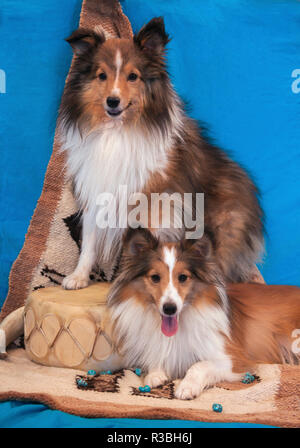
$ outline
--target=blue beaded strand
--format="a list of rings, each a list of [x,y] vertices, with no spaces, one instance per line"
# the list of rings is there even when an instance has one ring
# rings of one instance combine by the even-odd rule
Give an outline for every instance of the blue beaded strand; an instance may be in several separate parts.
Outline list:
[[[81,387],[88,387],[88,385],[87,381],[81,378],[77,378],[77,380],[76,381],[78,386]]]
[[[254,382],[255,378],[250,372],[246,372],[246,375],[245,373],[243,380],[242,378],[242,383],[246,384],[250,384],[250,383]]]
[[[140,386],[139,389],[140,392],[147,393],[151,392],[151,387],[148,385],[143,386],[145,387]]]

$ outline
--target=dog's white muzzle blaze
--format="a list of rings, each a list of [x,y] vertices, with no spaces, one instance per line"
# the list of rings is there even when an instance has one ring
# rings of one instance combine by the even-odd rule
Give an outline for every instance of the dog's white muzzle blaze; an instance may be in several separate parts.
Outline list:
[[[170,249],[165,247],[164,250],[164,261],[168,267],[169,271],[169,282],[160,301],[160,313],[162,317],[161,331],[165,336],[169,337],[173,336],[177,333],[178,329],[178,317],[182,309],[183,305],[182,299],[173,283],[173,271],[176,261],[176,254],[174,248]]]

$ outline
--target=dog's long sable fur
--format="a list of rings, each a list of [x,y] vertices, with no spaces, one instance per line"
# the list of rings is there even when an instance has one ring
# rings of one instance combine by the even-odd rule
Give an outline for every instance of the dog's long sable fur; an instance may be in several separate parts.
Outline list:
[[[83,239],[82,252],[77,269],[63,281],[66,288],[79,288],[87,285],[90,271],[94,263],[109,259],[120,252],[123,229],[100,229],[96,227],[97,198],[100,193],[107,192],[115,193],[121,183],[127,185],[129,194],[134,192],[153,193],[204,193],[205,203],[205,231],[212,241],[222,281],[235,282],[248,280],[263,248],[263,214],[257,196],[257,189],[244,170],[221,150],[205,141],[196,122],[187,116],[180,100],[172,87],[166,68],[165,47],[169,40],[162,18],[154,18],[132,40],[122,39],[106,39],[101,32],[82,29],[76,30],[68,40],[77,55],[72,73],[64,94],[59,120],[62,135],[63,147],[67,154],[68,171],[74,182],[75,193],[83,214]],[[161,228],[161,232],[167,239],[182,238],[182,233],[170,230],[166,232]],[[119,99],[119,105],[113,111],[107,104],[110,97]]]
[[[172,379],[183,378],[175,390],[175,397],[182,399],[196,398],[204,389],[221,381],[238,381],[246,371],[254,372],[259,363],[287,363],[299,366],[300,288],[293,286],[252,284],[242,283],[223,286],[219,284],[219,276],[210,239],[206,236],[193,242],[189,240],[167,243],[160,241],[147,229],[129,229],[125,235],[119,275],[113,283],[108,296],[108,307],[110,311],[112,326],[112,337],[123,359],[124,365],[129,367],[140,366],[146,374],[145,383],[154,388]]]

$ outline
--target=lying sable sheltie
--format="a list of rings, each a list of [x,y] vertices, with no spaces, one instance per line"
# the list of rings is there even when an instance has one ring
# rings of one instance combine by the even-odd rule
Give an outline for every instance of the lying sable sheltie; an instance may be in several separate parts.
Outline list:
[[[129,230],[125,237],[124,248],[119,275],[113,284],[108,302],[113,322],[113,334],[127,367],[140,366],[147,374],[144,383],[155,388],[171,379],[183,378],[175,392],[175,396],[180,399],[191,399],[198,396],[203,389],[220,381],[233,381],[239,379],[247,371],[253,371],[257,363],[284,363],[299,364],[299,347],[293,338],[293,332],[300,328],[300,289],[292,286],[273,286],[258,284],[233,284],[225,288],[218,280],[218,269],[210,241],[205,237],[195,242],[188,241],[171,243],[161,242],[146,229]]]
[[[182,103],[173,89],[166,69],[165,50],[168,39],[162,18],[154,18],[132,39],[106,39],[100,30],[78,29],[67,40],[73,48],[76,56],[63,98],[59,119],[62,148],[65,152],[67,169],[74,185],[74,190],[82,215],[83,226],[81,255],[75,271],[64,279],[63,286],[69,290],[87,286],[92,266],[119,258],[124,228],[99,228],[96,224],[96,218],[99,211],[98,198],[101,193],[112,193],[116,199],[119,185],[127,186],[128,194],[138,192],[148,194],[154,193],[205,194],[205,228],[212,238],[220,272],[227,281],[247,281],[253,276],[251,272],[260,254],[263,245],[262,228],[262,212],[258,202],[256,188],[242,168],[228,158],[224,152],[209,144],[202,138],[197,124],[185,114]],[[172,228],[166,232],[162,227],[152,231],[169,241],[182,239],[184,229]]]

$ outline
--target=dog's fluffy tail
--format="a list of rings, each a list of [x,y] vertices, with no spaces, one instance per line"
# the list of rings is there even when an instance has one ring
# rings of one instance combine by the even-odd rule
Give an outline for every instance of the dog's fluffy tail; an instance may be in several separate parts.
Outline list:
[[[24,307],[21,307],[11,313],[1,322],[0,327],[0,358],[4,358],[7,354],[6,351],[6,347],[24,333]]]

